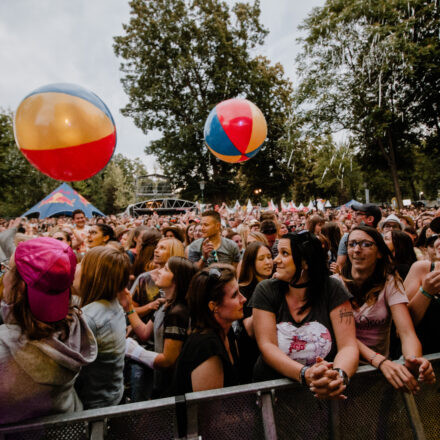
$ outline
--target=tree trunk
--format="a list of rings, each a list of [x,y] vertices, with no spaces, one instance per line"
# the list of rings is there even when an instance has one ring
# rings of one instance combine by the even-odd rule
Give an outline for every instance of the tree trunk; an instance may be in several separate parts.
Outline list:
[[[390,170],[393,183],[399,211],[403,207],[402,198],[399,182],[398,178],[397,167],[395,156],[394,146],[390,135],[388,129],[387,131],[388,144],[389,150],[389,155],[386,151],[382,139],[378,138],[378,143],[382,153],[386,159]]]

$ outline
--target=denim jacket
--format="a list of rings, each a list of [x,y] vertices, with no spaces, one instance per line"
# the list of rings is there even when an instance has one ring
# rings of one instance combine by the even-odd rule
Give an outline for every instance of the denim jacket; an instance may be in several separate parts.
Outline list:
[[[120,402],[123,392],[123,375],[125,351],[125,338],[126,324],[124,312],[117,299],[111,301],[103,300],[92,302],[82,308],[84,318],[95,336],[98,346],[98,353],[97,358],[94,362],[82,369],[76,384],[76,389],[85,409],[116,405]]]

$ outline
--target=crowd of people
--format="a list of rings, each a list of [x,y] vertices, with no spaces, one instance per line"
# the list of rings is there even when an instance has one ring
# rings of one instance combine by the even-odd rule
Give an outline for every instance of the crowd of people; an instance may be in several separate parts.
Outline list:
[[[359,364],[369,364],[378,369],[394,388],[415,394],[422,384],[435,383],[434,369],[424,355],[439,352],[440,304],[440,212],[411,209],[394,212],[369,203],[325,212],[229,211],[225,205],[173,215],[113,216],[88,219],[79,209],[70,217],[0,220],[1,302],[0,349],[0,425],[44,415],[103,407],[283,377],[302,383],[319,399],[346,399],[346,389]]]

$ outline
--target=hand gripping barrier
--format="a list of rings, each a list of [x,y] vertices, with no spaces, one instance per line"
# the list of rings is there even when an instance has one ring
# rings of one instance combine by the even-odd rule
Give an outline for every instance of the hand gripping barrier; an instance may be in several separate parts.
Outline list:
[[[322,401],[315,399],[307,389],[286,379],[265,382],[194,393],[175,397],[42,418],[17,425],[0,427],[0,440],[129,440],[145,439],[230,440],[297,440],[356,440],[361,439],[440,440],[440,353],[426,356],[432,363],[439,381],[434,385],[422,385],[420,392],[414,397],[393,389],[378,371],[369,366],[360,367],[347,389],[348,400],[344,401]]]

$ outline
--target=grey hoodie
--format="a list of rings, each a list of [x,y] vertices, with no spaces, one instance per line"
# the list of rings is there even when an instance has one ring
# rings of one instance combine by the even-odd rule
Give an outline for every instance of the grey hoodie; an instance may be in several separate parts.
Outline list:
[[[76,378],[82,366],[94,361],[97,355],[97,345],[93,334],[81,316],[76,316],[71,325],[69,338],[64,342],[58,339],[58,335],[54,334],[51,338],[35,341],[30,341],[23,335],[19,326],[12,323],[2,324],[0,329],[0,424],[12,423],[31,418],[58,413],[71,412],[82,409],[82,405],[73,387]],[[7,307],[2,301],[2,311],[5,322],[11,322]]]

